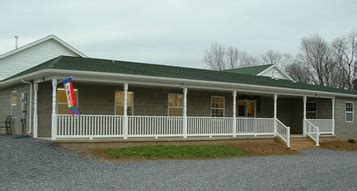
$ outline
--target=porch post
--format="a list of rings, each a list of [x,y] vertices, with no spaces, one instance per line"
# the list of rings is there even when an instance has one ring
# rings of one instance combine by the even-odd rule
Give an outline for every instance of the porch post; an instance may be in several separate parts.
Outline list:
[[[124,83],[124,88],[123,86],[124,90],[124,114],[123,135],[124,139],[127,139],[128,137],[128,117],[127,113],[128,91],[128,83]]]
[[[236,137],[236,133],[237,135],[236,130],[236,100],[237,92],[235,89],[233,92],[233,116],[232,120],[233,118],[233,124],[232,122],[233,128],[232,128],[233,130],[233,137]]]
[[[54,78],[52,80],[52,116],[51,133],[51,140],[56,140],[57,128],[57,80],[58,79]]]
[[[335,97],[333,97],[332,100],[332,134],[335,135]]]
[[[187,95],[188,89],[187,91],[187,86],[184,86],[183,89],[183,137],[186,138],[187,138]]]
[[[33,91],[34,90],[33,111],[34,112],[33,115],[33,137],[36,138],[38,137],[38,112],[37,108],[38,108],[37,104],[38,100],[38,82],[35,81],[34,83],[34,87]]]
[[[277,104],[278,94],[274,94],[274,134],[276,137],[277,133]]]
[[[306,136],[306,110],[307,96],[304,96],[303,99],[303,135]]]

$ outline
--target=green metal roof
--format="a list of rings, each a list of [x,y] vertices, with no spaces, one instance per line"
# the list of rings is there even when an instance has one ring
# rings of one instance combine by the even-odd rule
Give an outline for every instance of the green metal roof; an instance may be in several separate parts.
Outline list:
[[[229,72],[243,74],[256,75],[262,72],[268,68],[272,66],[273,66],[273,64],[269,64],[267,65],[263,65],[247,67],[237,68],[225,70],[222,71],[227,72]]]
[[[60,56],[15,75],[7,79],[3,80],[4,81],[27,74],[45,69],[71,70],[76,71],[85,71],[109,73],[116,73],[149,76],[186,79],[218,82],[235,83],[244,84],[265,86],[287,88],[306,90],[312,90],[316,91],[337,93],[357,95],[357,92],[336,88],[314,85],[298,82],[294,82],[289,80],[275,79],[268,77],[234,73],[201,69],[189,68],[164,65],[151,64],[121,61],[117,61],[101,59],[76,57],[64,56]]]

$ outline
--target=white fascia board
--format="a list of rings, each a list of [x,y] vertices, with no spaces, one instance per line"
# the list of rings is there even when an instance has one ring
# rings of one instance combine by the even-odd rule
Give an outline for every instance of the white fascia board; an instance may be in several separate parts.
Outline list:
[[[209,89],[213,90],[232,91],[236,90],[238,91],[272,94],[276,93],[282,95],[300,96],[319,97],[331,98],[336,97],[357,98],[357,95],[339,93],[315,91],[313,90],[306,90],[298,89],[256,85],[233,83],[219,82],[187,79],[162,77],[148,76],[125,74],[107,73],[99,72],[79,71],[67,70],[45,69],[33,73],[7,80],[3,82],[0,82],[0,87],[12,85],[21,82],[22,79],[28,80],[47,79],[56,78],[61,79],[70,76],[74,76],[74,80],[93,82],[122,83],[127,82],[127,83],[157,86],[159,85],[163,86],[182,87],[185,85],[191,88]]]
[[[27,49],[37,45],[48,40],[52,39],[54,40],[66,48],[78,55],[85,58],[87,57],[86,55],[82,53],[78,50],[68,44],[56,36],[52,34],[52,35],[47,36],[41,39],[35,41],[23,46],[8,52],[1,55],[0,54],[0,59],[4,58],[9,56]]]
[[[274,64],[274,65],[271,66],[264,70],[258,74],[257,75],[257,76],[261,76],[262,75],[266,72],[274,68],[277,70],[287,78],[290,80],[295,82],[295,80],[294,80],[285,72],[279,67],[278,66]]]

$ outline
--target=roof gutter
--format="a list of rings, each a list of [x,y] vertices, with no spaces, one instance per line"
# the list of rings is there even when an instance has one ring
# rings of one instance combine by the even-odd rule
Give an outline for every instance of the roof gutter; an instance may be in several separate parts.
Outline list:
[[[201,85],[217,86],[217,88],[226,87],[231,90],[238,90],[241,88],[253,89],[253,90],[258,88],[264,91],[276,92],[279,91],[284,92],[288,91],[292,93],[297,93],[302,95],[306,95],[317,96],[315,95],[333,97],[335,96],[353,98],[357,98],[357,95],[340,93],[326,92],[321,91],[307,90],[288,88],[268,86],[254,85],[238,83],[216,82],[212,81],[198,80],[175,78],[163,77],[149,76],[126,74],[109,73],[101,72],[80,71],[74,70],[69,70],[47,69],[37,71],[29,74],[4,81],[0,83],[0,87],[5,86],[12,83],[16,83],[20,79],[27,79],[44,77],[42,76],[46,75],[50,76],[57,75],[55,76],[61,75],[65,76],[72,75],[90,75],[98,77],[117,77],[130,79],[148,81],[146,80],[160,81],[162,84],[162,81],[171,82],[171,83],[180,84],[184,83],[189,86]]]

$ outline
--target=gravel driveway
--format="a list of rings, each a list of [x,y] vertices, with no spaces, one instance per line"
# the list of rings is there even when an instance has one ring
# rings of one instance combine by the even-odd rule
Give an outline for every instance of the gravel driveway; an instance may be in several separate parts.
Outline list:
[[[175,160],[141,161],[114,163],[104,163],[89,159],[84,159],[61,148],[55,146],[45,141],[36,140],[29,138],[19,139],[9,136],[0,136],[0,190],[126,190],[236,190],[240,189],[249,190],[285,190],[289,189],[300,190],[357,190],[357,152],[339,152],[330,150],[318,149],[304,151],[302,155],[292,156],[250,157],[231,159],[207,160]]]

